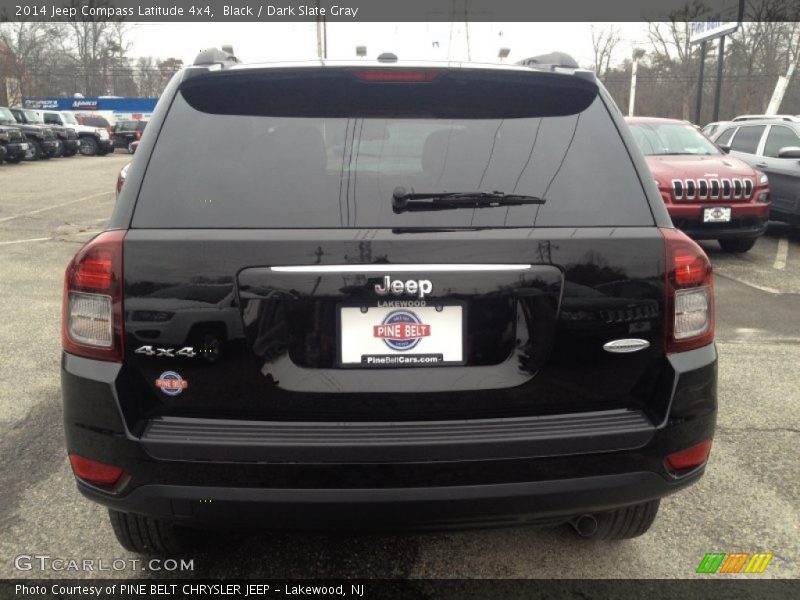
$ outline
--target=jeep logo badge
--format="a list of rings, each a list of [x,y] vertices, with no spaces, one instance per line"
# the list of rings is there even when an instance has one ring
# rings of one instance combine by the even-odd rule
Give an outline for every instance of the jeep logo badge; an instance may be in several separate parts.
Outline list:
[[[392,280],[390,276],[386,275],[383,279],[383,283],[374,285],[375,292],[380,295],[386,295],[391,294],[395,295],[410,294],[416,294],[420,298],[424,298],[426,294],[431,293],[433,288],[432,282],[426,279],[420,280],[409,280],[405,281],[397,280]]]

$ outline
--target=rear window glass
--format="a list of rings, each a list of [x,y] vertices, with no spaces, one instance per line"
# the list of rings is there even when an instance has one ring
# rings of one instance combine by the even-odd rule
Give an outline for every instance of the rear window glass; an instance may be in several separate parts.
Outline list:
[[[211,113],[194,109],[179,91],[160,131],[139,192],[132,225],[141,228],[322,228],[365,227],[402,228],[435,227],[628,226],[651,225],[654,220],[627,151],[601,99],[597,97],[581,112],[564,116],[504,118],[429,118],[386,116],[384,109],[379,116],[261,116]],[[394,213],[391,199],[396,186],[418,193],[494,191],[543,197],[547,204]],[[239,99],[236,112],[243,111]]]

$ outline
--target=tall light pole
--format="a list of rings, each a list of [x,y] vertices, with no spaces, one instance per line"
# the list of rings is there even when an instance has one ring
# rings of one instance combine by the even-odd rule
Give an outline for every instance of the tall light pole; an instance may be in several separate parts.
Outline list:
[[[634,116],[636,85],[638,66],[638,62],[645,55],[645,50],[640,48],[634,48],[632,56],[632,69],[630,90],[629,101],[628,116]]]
[[[326,18],[321,16],[320,15],[320,0],[316,0],[317,10],[316,24],[317,44],[317,50],[318,58],[327,59],[327,35]]]

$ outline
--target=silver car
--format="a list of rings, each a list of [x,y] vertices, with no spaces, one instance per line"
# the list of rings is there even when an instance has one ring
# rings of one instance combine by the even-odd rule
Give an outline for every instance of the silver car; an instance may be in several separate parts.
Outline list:
[[[752,166],[765,172],[769,178],[771,201],[770,218],[800,225],[800,119],[788,120],[777,117],[734,122],[722,127],[711,136],[712,141],[724,149],[729,149],[731,155],[738,157]]]

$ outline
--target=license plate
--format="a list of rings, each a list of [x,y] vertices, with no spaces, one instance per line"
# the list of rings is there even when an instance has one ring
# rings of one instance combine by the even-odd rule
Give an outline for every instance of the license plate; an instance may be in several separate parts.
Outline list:
[[[397,306],[400,302],[390,306],[368,305],[339,306],[339,365],[343,367],[378,368],[425,367],[464,364],[464,342],[465,310],[463,305],[455,303],[441,304],[426,303],[422,301],[413,303],[409,306]]]
[[[705,208],[703,214],[703,222],[708,223],[730,222],[731,218],[731,207],[711,207],[709,208]]]

